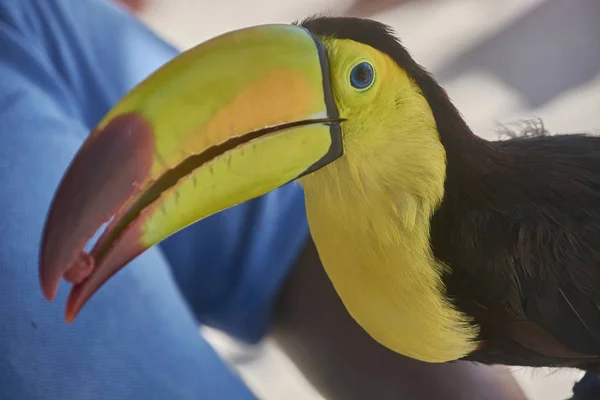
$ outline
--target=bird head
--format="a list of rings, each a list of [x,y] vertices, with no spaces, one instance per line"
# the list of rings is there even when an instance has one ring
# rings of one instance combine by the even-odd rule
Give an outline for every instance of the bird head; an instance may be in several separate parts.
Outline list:
[[[124,96],[97,125],[74,158],[56,192],[46,222],[40,256],[40,282],[46,298],[53,299],[62,276],[75,283],[68,300],[66,318],[71,322],[86,302],[113,275],[135,257],[181,229],[212,214],[257,197],[298,179],[315,195],[333,196],[333,188],[346,187],[346,194],[372,198],[405,198],[415,212],[422,212],[423,203],[433,210],[443,197],[446,156],[436,121],[442,118],[461,125],[462,121],[436,83],[409,55],[388,27],[373,21],[345,18],[312,18],[297,24],[257,26],[227,33],[188,50],[168,62]],[[107,226],[89,254],[82,249],[106,222]],[[414,221],[408,212],[403,223]]]

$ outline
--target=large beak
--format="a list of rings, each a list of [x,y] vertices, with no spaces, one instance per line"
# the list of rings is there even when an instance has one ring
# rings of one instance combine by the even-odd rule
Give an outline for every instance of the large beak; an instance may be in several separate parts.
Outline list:
[[[219,211],[262,195],[303,175],[319,169],[342,155],[340,119],[332,97],[326,51],[322,44],[303,28],[287,25],[267,25],[240,30],[220,36],[183,53],[157,71],[128,94],[109,112],[92,133],[72,162],[55,195],[44,230],[40,259],[40,280],[45,297],[52,301],[62,276],[74,283],[67,305],[66,320],[72,321],[83,305],[105,281],[139,254],[186,226]],[[86,244],[108,220],[108,226],[89,254],[84,251]]]

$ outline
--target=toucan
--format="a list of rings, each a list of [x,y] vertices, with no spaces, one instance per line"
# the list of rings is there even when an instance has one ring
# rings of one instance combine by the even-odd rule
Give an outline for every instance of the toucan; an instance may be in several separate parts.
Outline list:
[[[40,284],[47,299],[53,299],[62,276],[73,284],[66,308],[66,318],[70,323],[92,295],[114,274],[141,253],[194,222],[293,182],[303,185],[310,232],[328,276],[349,314],[373,339],[394,352],[433,364],[463,359],[489,364],[574,367],[589,370],[600,365],[600,138],[584,134],[532,135],[490,142],[474,134],[437,81],[411,57],[391,28],[373,20],[315,16],[297,23],[254,26],[223,34],[176,56],[123,97],[97,125],[74,158],[56,192],[47,217],[40,249]],[[106,222],[107,226],[89,253],[86,244]]]

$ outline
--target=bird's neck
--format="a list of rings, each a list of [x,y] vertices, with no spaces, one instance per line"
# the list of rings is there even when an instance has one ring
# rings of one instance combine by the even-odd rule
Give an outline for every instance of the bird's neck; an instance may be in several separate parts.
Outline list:
[[[442,276],[447,268],[435,260],[430,243],[430,219],[443,195],[444,169],[436,176],[419,176],[421,187],[411,187],[399,182],[384,185],[367,171],[354,171],[346,159],[341,159],[304,180],[308,216],[311,232],[324,266],[337,292],[351,315],[374,339],[394,351],[416,359],[431,362],[443,362],[458,359],[472,352],[476,347],[477,328],[469,322],[468,317],[455,309],[446,296]]]

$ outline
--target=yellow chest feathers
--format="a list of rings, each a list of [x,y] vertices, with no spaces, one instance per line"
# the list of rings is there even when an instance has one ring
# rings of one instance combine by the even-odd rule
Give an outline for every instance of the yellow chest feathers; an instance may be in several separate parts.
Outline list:
[[[429,220],[433,206],[400,188],[390,189],[379,184],[370,188],[370,179],[354,179],[346,161],[341,160],[304,181],[308,218],[312,235],[327,273],[349,313],[376,341],[398,353],[427,362],[444,362],[461,358],[476,349],[477,328],[468,323],[468,317],[455,309],[445,296],[445,290],[441,277],[445,267],[436,262],[431,252],[429,238]]]

